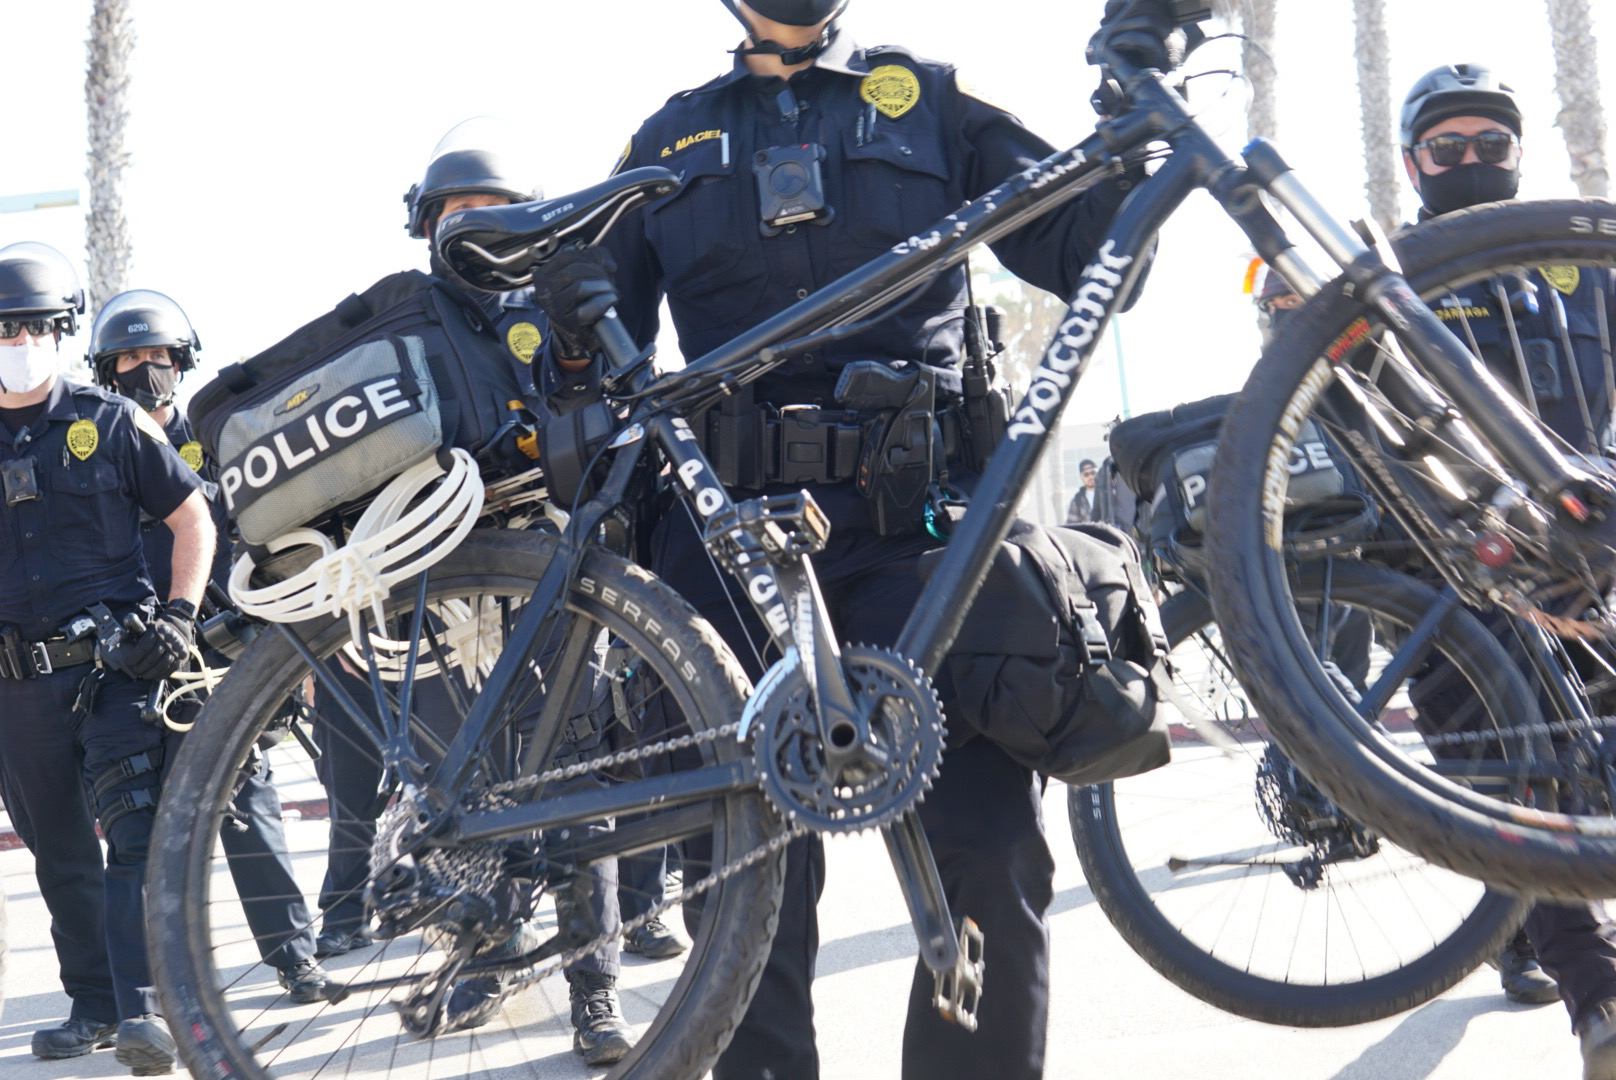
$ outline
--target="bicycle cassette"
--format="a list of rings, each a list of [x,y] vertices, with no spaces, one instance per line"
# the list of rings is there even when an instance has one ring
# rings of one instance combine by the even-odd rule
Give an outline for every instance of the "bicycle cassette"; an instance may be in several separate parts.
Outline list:
[[[872,754],[861,757],[855,775],[830,776],[809,690],[794,652],[768,672],[747,710],[745,723],[753,729],[754,755],[764,793],[777,810],[789,820],[822,833],[849,833],[885,825],[920,802],[939,772],[945,733],[941,705],[929,680],[909,660],[889,650],[863,646],[845,648],[841,664],[856,706],[868,719]]]

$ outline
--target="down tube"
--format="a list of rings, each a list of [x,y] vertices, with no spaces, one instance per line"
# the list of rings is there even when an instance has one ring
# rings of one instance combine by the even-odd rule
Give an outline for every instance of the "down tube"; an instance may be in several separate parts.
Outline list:
[[[1064,321],[1049,344],[1023,401],[1011,416],[1009,426],[939,564],[905,626],[896,648],[928,673],[935,672],[957,634],[996,549],[1009,530],[1016,504],[1066,406],[1082,377],[1110,318],[1129,297],[1145,265],[1144,252],[1165,220],[1202,181],[1202,167],[1191,152],[1174,155],[1127,199],[1094,257],[1084,271]]]

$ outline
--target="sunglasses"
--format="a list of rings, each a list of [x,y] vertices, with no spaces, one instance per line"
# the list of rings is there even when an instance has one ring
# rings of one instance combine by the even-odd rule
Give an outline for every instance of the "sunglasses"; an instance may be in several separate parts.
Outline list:
[[[1512,133],[1492,131],[1468,136],[1456,134],[1444,134],[1436,136],[1414,145],[1412,149],[1416,152],[1423,148],[1428,150],[1433,164],[1440,167],[1451,167],[1460,164],[1466,153],[1466,147],[1473,144],[1479,161],[1488,164],[1499,164],[1507,157],[1512,147],[1518,144],[1518,137]]]
[[[46,317],[23,320],[0,320],[0,339],[9,340],[17,337],[25,332],[34,337],[43,337],[51,334],[54,326],[54,318]]]

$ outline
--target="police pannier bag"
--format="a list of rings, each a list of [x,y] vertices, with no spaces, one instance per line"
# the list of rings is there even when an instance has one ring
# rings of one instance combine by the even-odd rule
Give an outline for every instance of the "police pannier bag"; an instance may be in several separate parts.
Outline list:
[[[1203,543],[1208,483],[1215,459],[1218,432],[1233,395],[1223,395],[1128,419],[1116,425],[1109,434],[1109,449],[1120,475],[1148,509],[1149,518],[1139,528],[1150,537],[1151,550],[1179,574],[1199,581],[1208,573]],[[1369,535],[1378,525],[1378,514],[1339,449],[1310,418],[1301,424],[1291,455],[1286,500],[1286,544],[1294,555],[1319,555]]]
[[[1165,635],[1133,542],[1119,530],[1102,524],[1050,527],[1017,521],[999,550],[945,662],[947,680],[953,683],[949,721],[988,737],[1018,762],[1045,775],[1075,785],[1094,784],[1141,773],[1169,762],[1168,710],[1159,706],[1155,678],[1166,649]],[[934,565],[935,553],[922,557],[923,573]]]
[[[220,491],[245,543],[258,546],[370,493],[407,468],[453,445],[478,454],[494,441],[510,416],[510,403],[524,397],[514,367],[478,306],[442,281],[416,270],[388,276],[254,357],[225,368],[192,399],[189,414],[194,430],[219,465]]]

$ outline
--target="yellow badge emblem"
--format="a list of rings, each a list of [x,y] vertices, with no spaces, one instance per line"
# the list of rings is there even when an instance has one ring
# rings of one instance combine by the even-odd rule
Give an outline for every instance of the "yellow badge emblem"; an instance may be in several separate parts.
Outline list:
[[[193,440],[187,442],[178,448],[179,456],[195,471],[200,471],[203,464],[203,450],[199,442]]]
[[[633,146],[632,137],[625,144],[610,174],[615,175],[622,169],[632,153]]]
[[[99,442],[99,432],[93,421],[86,419],[80,419],[71,424],[66,435],[67,446],[71,453],[81,461],[88,459],[97,449]]]
[[[137,429],[155,441],[165,445],[169,444],[169,439],[160,424],[146,411],[137,407],[133,411]],[[71,446],[72,428],[69,429],[70,448]],[[87,420],[80,423],[88,423]]]
[[[510,327],[506,336],[507,344],[512,354],[524,364],[530,364],[542,343],[542,334],[534,324],[524,321]]]
[[[1540,266],[1540,272],[1546,281],[1558,291],[1567,295],[1574,293],[1580,282],[1580,267],[1573,265],[1565,266]]]
[[[874,69],[861,81],[860,92],[861,99],[872,105],[887,117],[896,119],[911,109],[919,101],[920,89],[918,79],[909,68],[899,65],[882,65]]]

